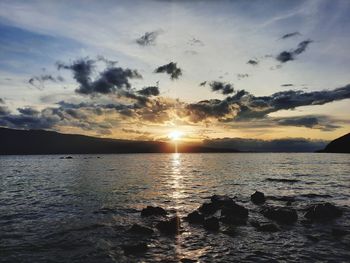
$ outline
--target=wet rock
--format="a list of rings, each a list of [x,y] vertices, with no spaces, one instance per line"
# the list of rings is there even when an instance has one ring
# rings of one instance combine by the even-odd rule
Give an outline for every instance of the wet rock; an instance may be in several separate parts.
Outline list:
[[[233,202],[231,205],[223,207],[221,211],[221,216],[224,217],[234,217],[238,218],[247,219],[248,217],[248,209],[247,209],[244,207]]]
[[[292,202],[291,201],[287,201],[286,206],[291,206],[292,204]]]
[[[251,195],[251,200],[253,203],[259,205],[257,204],[261,204],[265,202],[266,201],[264,193],[257,191],[255,193]]]
[[[206,230],[214,231],[218,231],[220,227],[219,222],[219,220],[215,217],[212,217],[205,219],[203,225]]]
[[[211,202],[219,207],[224,206],[230,205],[234,203],[233,199],[226,195],[213,195],[211,198]]]
[[[348,234],[348,231],[344,229],[338,228],[332,228],[332,235],[336,237],[340,237],[344,236]]]
[[[135,234],[146,235],[150,235],[154,233],[153,229],[143,226],[136,224],[135,224],[127,231],[130,233]]]
[[[178,234],[180,227],[180,218],[176,216],[166,221],[162,221],[157,224],[156,226],[161,233],[169,235],[173,235]]]
[[[281,230],[274,224],[272,223],[268,223],[266,224],[262,224],[257,227],[257,230],[261,232],[277,232]]]
[[[202,224],[204,221],[204,216],[197,211],[195,211],[191,212],[191,213],[187,215],[186,219],[189,223],[194,224]]]
[[[234,227],[230,226],[231,227],[227,227],[223,232],[225,234],[232,237],[236,235],[236,229]]]
[[[146,243],[142,242],[141,243],[133,244],[123,245],[122,248],[124,250],[124,254],[127,255],[143,254],[144,253],[148,250],[148,247]]]
[[[205,215],[209,215],[213,214],[220,209],[220,206],[218,204],[212,203],[203,203],[199,208],[198,210],[203,214]]]
[[[159,207],[147,206],[146,208],[142,209],[141,214],[141,216],[145,216],[143,217],[150,216],[165,216],[167,213],[163,208]]]
[[[228,215],[222,216],[220,217],[220,221],[224,223],[224,224],[233,225],[246,225],[247,218],[245,217],[239,217],[235,215],[229,214]]]
[[[342,210],[332,204],[328,203],[320,203],[322,204],[317,204],[313,205],[308,208],[306,213],[304,216],[309,219],[319,221],[326,221],[334,219],[340,217],[342,214]]]
[[[266,208],[262,210],[262,214],[266,217],[272,220],[274,220],[280,223],[289,224],[295,223],[297,221],[298,217],[296,210],[291,208],[283,207],[266,207]]]
[[[196,260],[185,258],[183,258],[179,261],[182,263],[193,263],[198,261]]]

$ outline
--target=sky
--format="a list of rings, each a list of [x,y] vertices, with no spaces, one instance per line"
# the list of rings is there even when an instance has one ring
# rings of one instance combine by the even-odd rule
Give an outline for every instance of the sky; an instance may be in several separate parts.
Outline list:
[[[248,138],[269,140],[287,138],[302,138],[316,140],[332,140],[350,131],[350,81],[349,77],[350,61],[350,0],[331,0],[285,1],[275,0],[257,1],[162,0],[74,1],[33,1],[0,0],[0,126],[23,129],[42,129],[104,137],[140,140],[168,140],[174,132],[184,141],[196,141],[227,138]]]

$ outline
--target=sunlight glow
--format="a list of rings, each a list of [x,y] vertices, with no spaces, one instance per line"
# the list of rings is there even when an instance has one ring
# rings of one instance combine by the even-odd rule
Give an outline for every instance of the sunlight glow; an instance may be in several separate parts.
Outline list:
[[[175,141],[179,140],[183,135],[183,132],[177,131],[171,131],[173,132],[169,133],[168,137],[172,140]]]

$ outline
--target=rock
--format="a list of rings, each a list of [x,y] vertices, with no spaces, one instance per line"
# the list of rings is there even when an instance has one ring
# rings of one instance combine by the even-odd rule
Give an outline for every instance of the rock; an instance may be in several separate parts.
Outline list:
[[[221,216],[226,217],[235,217],[245,219],[249,218],[248,217],[248,209],[247,209],[244,207],[233,202],[231,205],[223,207],[221,211]]]
[[[341,237],[347,235],[348,233],[348,231],[344,229],[338,228],[332,228],[332,235],[337,237]]]
[[[334,219],[340,217],[342,214],[342,210],[332,204],[328,203],[320,203],[322,204],[317,204],[313,205],[308,208],[306,213],[304,216],[309,219],[319,221],[326,221]]]
[[[199,208],[198,210],[203,214],[205,215],[209,215],[213,214],[220,209],[220,206],[218,204],[212,203],[203,203]]]
[[[167,213],[163,208],[159,207],[147,206],[146,208],[142,209],[141,214],[141,216],[145,216],[143,217],[150,216],[165,216]]]
[[[150,235],[154,233],[154,231],[150,228],[136,224],[135,224],[127,231],[130,233],[135,234],[146,235]]]
[[[146,243],[142,242],[134,245],[135,244],[123,245],[122,247],[124,251],[125,255],[132,255],[144,253],[147,251],[148,247]]]
[[[289,200],[288,202],[287,200],[286,206],[291,206],[292,204],[293,203]]]
[[[219,207],[224,206],[230,205],[234,203],[233,199],[226,195],[213,195],[211,198],[211,202]]]
[[[240,217],[230,214],[228,215],[227,215],[220,217],[220,221],[226,224],[231,225],[246,225],[247,218],[245,217]]]
[[[205,229],[207,230],[214,231],[218,231],[220,227],[219,222],[219,220],[215,217],[211,217],[206,219],[205,219],[203,224]]]
[[[177,216],[174,217],[166,221],[163,221],[159,222],[156,226],[159,230],[160,232],[164,234],[171,235],[178,234],[180,226],[180,218]]]
[[[274,224],[272,223],[266,223],[268,224],[263,224],[258,226],[257,229],[258,231],[263,232],[276,232],[281,230]]]
[[[225,234],[232,237],[236,235],[236,229],[233,227],[228,227],[222,232]]]
[[[296,210],[292,208],[282,207],[266,207],[266,208],[262,210],[262,214],[266,217],[272,220],[274,220],[280,223],[289,224],[295,223],[297,221],[298,217]]]
[[[179,261],[182,263],[194,263],[198,261],[196,260],[194,260],[186,258],[183,258]]]
[[[197,211],[195,211],[191,212],[191,213],[187,215],[186,219],[189,223],[196,224],[202,224],[204,221],[204,216]]]
[[[259,205],[257,204],[261,204],[265,202],[266,201],[264,193],[257,191],[255,193],[251,195],[251,200],[253,203]]]

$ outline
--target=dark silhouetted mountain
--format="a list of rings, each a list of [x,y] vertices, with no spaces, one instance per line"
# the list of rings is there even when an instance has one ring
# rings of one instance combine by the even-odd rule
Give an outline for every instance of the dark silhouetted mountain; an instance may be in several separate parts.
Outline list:
[[[112,139],[99,138],[81,135],[65,134],[51,131],[39,130],[20,130],[4,128],[0,128],[0,154],[4,155],[9,154],[92,154],[115,153],[170,153],[174,152],[174,143],[170,143],[153,141],[139,141]],[[234,149],[222,149],[206,147],[199,145],[191,145],[179,143],[178,148],[178,152],[238,152]]]
[[[325,147],[325,149],[320,151],[320,152],[337,153],[350,153],[350,133],[347,134],[332,141]]]

